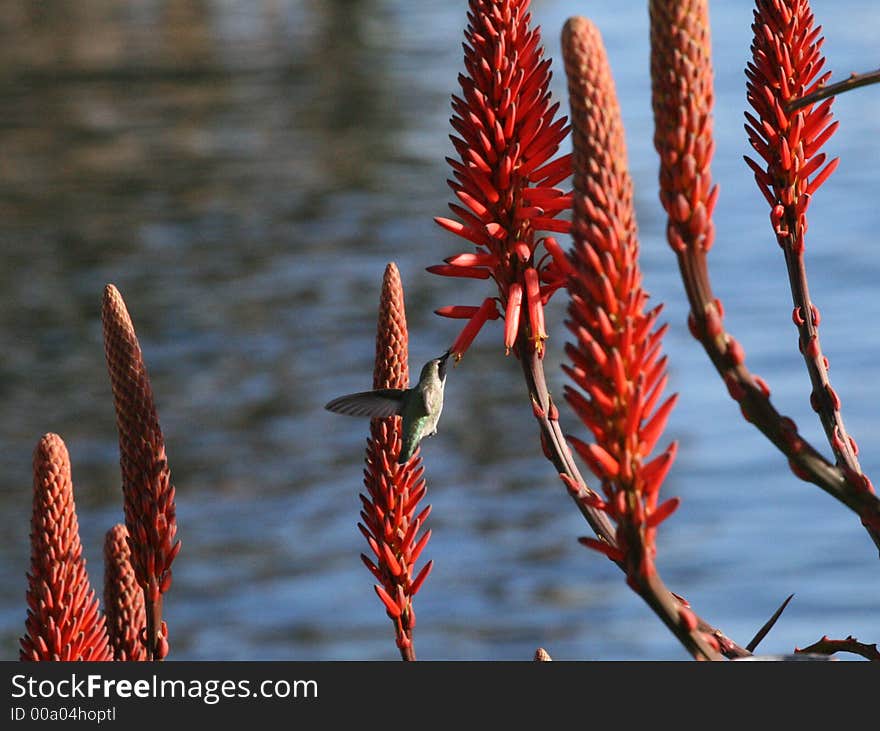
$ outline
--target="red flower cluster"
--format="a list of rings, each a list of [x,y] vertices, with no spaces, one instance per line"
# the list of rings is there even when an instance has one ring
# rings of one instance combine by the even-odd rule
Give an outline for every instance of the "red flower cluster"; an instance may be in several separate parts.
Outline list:
[[[822,351],[818,331],[820,319],[819,310],[810,298],[803,255],[807,228],[806,215],[812,196],[838,166],[839,158],[826,162],[826,153],[819,151],[839,126],[830,113],[833,97],[817,105],[808,104],[792,111],[790,103],[816,90],[830,78],[830,72],[822,72],[826,60],[821,53],[821,26],[814,27],[814,18],[808,0],[758,0],[754,11],[752,59],[747,68],[747,98],[758,117],[746,112],[748,139],[763,163],[746,157],[759,188],[771,207],[770,219],[788,269],[794,307],[792,317],[799,334],[799,344],[812,384],[811,405],[818,414],[839,465],[855,492],[873,493],[873,486],[862,472],[857,458],[858,446],[846,430],[840,410],[840,399],[830,383],[827,360]]]
[[[826,155],[819,150],[836,130],[839,122],[832,122],[831,107],[833,99],[792,112],[788,112],[788,103],[815,90],[830,78],[831,72],[821,73],[825,60],[820,51],[824,39],[820,38],[821,26],[813,27],[813,17],[808,0],[758,0],[753,27],[752,60],[747,67],[747,99],[759,117],[746,112],[748,140],[764,162],[763,166],[749,157],[744,158],[754,172],[758,186],[771,207],[771,218],[780,246],[789,247],[796,255],[803,251],[806,228],[805,216],[811,197],[837,166],[839,159],[835,158],[826,164]]]
[[[177,529],[175,495],[149,379],[132,322],[121,295],[113,285],[107,285],[104,292],[102,313],[105,353],[115,403],[118,431],[125,519],[131,553],[131,562],[137,582],[145,592],[148,649],[151,659],[160,659],[168,653],[167,629],[161,620],[162,596],[170,587],[172,579],[171,565],[180,548],[180,542],[175,540]]]
[[[660,177],[660,200],[668,214],[667,237],[672,249],[680,254],[687,250],[696,253],[709,251],[714,241],[715,231],[712,216],[720,190],[712,182],[710,166],[715,146],[712,127],[713,85],[710,30],[707,0],[650,0],[652,101],[655,123],[654,143],[661,159]]]
[[[144,642],[146,629],[146,619],[143,593],[137,583],[130,561],[130,550],[127,530],[123,524],[116,524],[105,536],[104,556],[105,562],[104,593],[104,609],[109,639],[113,654],[113,659],[119,661],[147,661],[146,646]]]
[[[569,441],[601,481],[605,500],[594,494],[591,505],[605,512],[617,525],[616,546],[590,538],[582,541],[625,565],[630,581],[653,576],[654,536],[657,526],[677,508],[677,498],[658,505],[658,492],[675,455],[675,443],[654,460],[646,461],[662,433],[677,397],[662,398],[667,379],[661,343],[666,327],[655,327],[661,307],[645,311],[648,295],[642,288],[638,256],[639,248],[623,129],[615,90],[600,33],[588,19],[572,18],[566,23],[562,40],[571,103],[574,155],[574,206],[572,228],[574,246],[570,256],[572,271],[567,283],[571,297],[567,326],[577,340],[565,347],[571,363],[563,367],[576,386],[566,386],[566,398],[596,440],[589,444],[570,436]]]
[[[20,659],[30,661],[106,661],[114,659],[109,647],[104,617],[99,610],[98,600],[89,582],[78,529],[68,451],[62,439],[54,434],[47,434],[40,441],[34,453],[33,509],[31,523],[31,568],[28,576],[26,634],[21,640]]]
[[[105,287],[103,305],[104,344],[117,415],[126,526],[116,525],[105,537],[105,615],[99,612],[97,600],[90,589],[78,533],[68,452],[60,437],[49,433],[40,442],[34,454],[34,499],[31,539],[31,570],[29,574],[27,634],[21,641],[23,660],[162,660],[168,653],[167,628],[162,619],[162,595],[171,585],[170,566],[177,553],[174,493],[147,374],[137,339],[122,297],[113,285]]]
[[[461,204],[449,204],[457,219],[436,218],[438,224],[475,246],[475,250],[447,258],[445,264],[429,267],[427,271],[446,276],[496,280],[499,297],[485,299],[481,306],[455,306],[438,309],[438,315],[469,320],[450,350],[459,360],[487,320],[499,318],[499,303],[506,319],[504,342],[508,351],[513,348],[522,326],[532,347],[541,355],[547,334],[543,323],[543,306],[564,282],[568,267],[563,251],[552,237],[541,237],[540,231],[569,232],[569,223],[556,217],[571,206],[571,197],[555,187],[572,173],[570,155],[551,160],[568,131],[565,118],[555,118],[560,104],[550,104],[550,60],[542,60],[543,50],[539,28],[530,29],[529,0],[470,0],[465,48],[465,74],[459,76],[462,95],[453,97],[452,126],[460,136],[451,136],[459,159],[448,159],[455,179],[448,182]],[[546,254],[539,255],[536,248],[543,243]]]
[[[419,535],[432,507],[420,509],[419,505],[426,493],[423,468],[418,452],[405,464],[397,464],[403,442],[400,416],[372,420],[367,446],[364,479],[367,495],[360,495],[363,506],[359,528],[370,546],[373,557],[362,554],[361,559],[379,583],[374,587],[395,627],[396,642],[404,660],[414,660],[413,631],[416,621],[413,600],[430,572],[434,562],[428,561],[417,574],[414,566],[430,538],[430,530]],[[408,338],[402,285],[397,267],[392,263],[386,267],[382,288],[378,320],[373,388],[408,388]]]

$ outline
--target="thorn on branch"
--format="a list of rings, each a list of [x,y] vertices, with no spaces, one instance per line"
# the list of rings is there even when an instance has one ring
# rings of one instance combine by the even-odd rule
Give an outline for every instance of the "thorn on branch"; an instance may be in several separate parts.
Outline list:
[[[750,642],[747,644],[746,649],[753,653],[758,645],[770,631],[795,595],[791,593],[784,601],[771,617],[759,630]]]

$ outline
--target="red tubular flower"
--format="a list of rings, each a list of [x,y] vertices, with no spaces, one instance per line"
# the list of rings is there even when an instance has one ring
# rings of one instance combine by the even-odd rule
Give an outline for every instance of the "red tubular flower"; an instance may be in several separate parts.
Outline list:
[[[509,285],[507,305],[505,316],[505,347],[508,352],[514,346],[519,329],[521,309],[523,293],[523,286],[518,282],[514,282]]]
[[[105,562],[104,585],[104,606],[108,634],[114,661],[147,661],[146,647],[140,639],[145,632],[146,622],[143,593],[137,583],[130,560],[130,550],[128,540],[128,533],[124,525],[118,523],[105,535],[104,556]]]
[[[827,162],[821,147],[838,128],[831,115],[832,98],[817,105],[809,104],[791,112],[788,103],[814,91],[830,78],[830,72],[821,73],[825,60],[820,50],[824,39],[820,37],[821,27],[814,27],[814,18],[808,0],[758,0],[754,11],[752,60],[747,67],[747,99],[758,117],[746,112],[748,139],[762,162],[746,157],[760,190],[770,205],[772,226],[788,267],[794,310],[793,318],[799,332],[799,343],[812,383],[811,405],[818,412],[830,444],[839,463],[856,486],[868,485],[861,473],[854,440],[847,434],[840,411],[840,401],[829,381],[827,360],[823,355],[818,335],[819,313],[810,298],[803,254],[807,227],[806,215],[812,196],[837,166],[838,158]]]
[[[591,541],[586,544],[622,557],[629,575],[653,575],[654,529],[672,510],[655,513],[657,481],[646,477],[648,457],[663,429],[676,397],[672,396],[658,406],[666,380],[664,358],[659,350],[665,327],[656,328],[659,307],[646,312],[647,294],[642,288],[638,257],[639,249],[623,130],[617,99],[600,34],[593,24],[584,18],[570,18],[563,32],[563,50],[569,82],[574,149],[574,207],[572,229],[574,244],[570,260],[573,271],[567,282],[571,296],[567,326],[577,340],[565,346],[572,363],[562,366],[575,385],[566,387],[566,399],[597,440],[592,445],[573,438],[569,441],[601,481],[606,498],[604,509],[618,525],[615,550],[603,542]]]
[[[363,505],[358,526],[370,546],[372,557],[362,554],[361,559],[379,583],[374,588],[394,625],[397,645],[404,660],[416,660],[412,634],[415,623],[413,600],[431,570],[433,562],[429,560],[417,574],[415,565],[430,536],[430,531],[420,532],[431,510],[430,506],[420,509],[419,504],[427,492],[419,452],[404,465],[397,462],[403,442],[400,416],[371,420],[371,435],[367,443],[364,483],[367,493],[360,496]],[[408,388],[408,338],[402,285],[396,264],[390,263],[384,273],[378,320],[373,388]]]
[[[543,342],[548,336],[545,329],[543,308],[538,271],[534,268],[528,268],[525,272],[526,295],[528,300],[529,328],[532,335],[533,344],[537,352],[541,353],[543,349]]]
[[[68,452],[61,438],[54,434],[46,434],[40,441],[34,453],[33,509],[31,523],[31,568],[28,576],[26,634],[21,640],[20,659],[28,661],[105,661],[114,659],[109,648],[104,616],[99,611],[98,600],[89,583],[78,530]]]
[[[544,60],[539,28],[530,28],[529,0],[470,0],[465,48],[465,74],[459,77],[462,95],[453,97],[451,123],[458,135],[451,138],[459,159],[449,159],[454,177],[449,184],[462,205],[449,204],[458,219],[436,218],[437,223],[475,247],[475,251],[447,259],[447,264],[429,267],[428,271],[447,276],[494,279],[498,283],[500,311],[510,313],[509,298],[517,287],[526,289],[525,272],[535,268],[544,284],[538,297],[527,297],[529,317],[506,323],[505,344],[509,351],[522,327],[532,348],[542,355],[546,333],[533,331],[542,324],[542,306],[564,281],[564,274],[552,270],[552,257],[536,256],[541,231],[569,232],[570,224],[556,217],[571,206],[571,197],[554,187],[571,174],[571,155],[551,160],[568,131],[565,118],[555,118],[559,104],[550,105],[550,60]],[[469,336],[458,338],[459,348],[452,349],[458,359],[488,318],[483,310],[465,328]],[[438,312],[450,317],[445,307]]]
[[[497,308],[495,298],[486,298],[480,307],[453,306],[439,309],[435,312],[443,316],[467,318],[468,322],[459,335],[450,349],[451,354],[458,360],[460,359],[487,320],[492,319],[497,319],[500,315]]]
[[[167,634],[162,619],[162,597],[170,587],[172,579],[171,565],[180,548],[180,542],[175,540],[177,529],[175,495],[149,379],[132,322],[121,295],[113,285],[107,285],[104,291],[102,313],[105,353],[114,398],[119,441],[125,520],[131,552],[131,561],[137,581],[145,595],[147,647],[150,659],[162,659],[168,652]]]

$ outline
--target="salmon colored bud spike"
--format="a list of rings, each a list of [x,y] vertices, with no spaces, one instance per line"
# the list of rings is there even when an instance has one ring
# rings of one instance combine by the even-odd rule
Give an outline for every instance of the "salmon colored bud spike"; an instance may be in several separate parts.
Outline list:
[[[139,343],[129,313],[119,291],[111,284],[105,287],[102,305],[102,318],[105,354],[115,404],[124,502],[125,523],[131,548],[131,563],[137,582],[145,593],[148,645],[147,649],[150,659],[158,659],[157,645],[161,623],[163,595],[171,585],[171,565],[178,552],[175,493],[149,379]]]
[[[99,611],[97,597],[90,585],[79,535],[69,456],[64,442],[57,434],[44,435],[35,449],[33,459],[33,501],[31,521],[31,559],[28,573],[26,635],[20,639],[20,659],[24,661],[105,661],[113,659],[103,616]]]
[[[655,126],[654,144],[661,158],[660,183],[660,199],[669,216],[667,239],[679,256],[689,251],[703,255],[711,247],[714,231],[711,215],[717,198],[717,186],[712,186],[709,168],[713,150],[711,109],[713,101],[710,33],[707,0],[650,0],[649,9],[651,20],[651,69]]]
[[[143,593],[138,586],[130,560],[130,550],[127,530],[123,524],[117,524],[105,535],[104,558],[104,607],[108,636],[114,660],[121,661],[147,661],[146,647],[140,640],[141,632],[146,630],[146,618]]]
[[[656,495],[671,462],[671,454],[648,465],[642,463],[663,430],[675,400],[669,398],[652,416],[650,412],[663,395],[665,358],[659,353],[664,329],[655,325],[659,309],[647,310],[648,294],[641,289],[638,238],[624,134],[615,88],[601,36],[595,25],[585,18],[570,18],[563,29],[562,42],[570,97],[574,155],[574,182],[572,228],[573,246],[568,256],[571,270],[566,282],[571,298],[567,327],[576,340],[565,347],[572,364],[564,368],[575,384],[564,392],[570,405],[597,439],[592,445],[571,437],[568,441],[602,481],[608,500],[601,505],[618,526],[616,554],[647,577],[653,575],[654,531],[641,529],[656,504]],[[682,222],[689,222],[693,206],[697,206],[701,220],[707,219],[707,203],[682,194],[672,201]],[[631,534],[639,539],[622,539]]]
[[[430,531],[417,536],[431,507],[420,508],[420,501],[427,493],[418,449],[405,465],[397,464],[403,442],[400,416],[371,419],[365,460],[364,481],[365,493],[359,495],[363,506],[359,527],[375,557],[375,561],[362,556],[361,560],[378,582],[375,590],[392,620],[396,644],[404,660],[414,660],[412,598],[427,576],[428,570],[423,569],[413,581],[416,560],[428,542]],[[409,385],[408,338],[403,287],[396,264],[389,263],[383,277],[377,324],[374,388],[406,389]],[[496,304],[489,298],[471,317],[452,349],[459,348],[458,357],[464,352]]]

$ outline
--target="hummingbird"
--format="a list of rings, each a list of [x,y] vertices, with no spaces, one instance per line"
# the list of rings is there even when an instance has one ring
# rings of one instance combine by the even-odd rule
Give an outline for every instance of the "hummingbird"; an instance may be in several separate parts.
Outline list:
[[[438,421],[442,410],[448,359],[452,351],[448,351],[439,357],[429,360],[422,368],[418,382],[414,387],[406,389],[378,389],[346,395],[334,399],[325,405],[326,410],[345,415],[381,418],[397,415],[402,416],[402,428],[403,442],[398,460],[399,465],[409,461],[422,439],[436,434]]]

